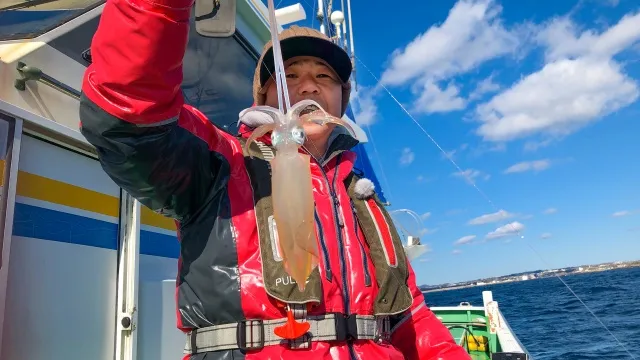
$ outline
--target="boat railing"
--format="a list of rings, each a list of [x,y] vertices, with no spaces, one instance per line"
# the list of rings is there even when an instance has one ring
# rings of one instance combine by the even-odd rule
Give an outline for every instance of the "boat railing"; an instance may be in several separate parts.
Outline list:
[[[483,291],[483,300],[485,309],[485,313],[487,317],[489,326],[489,332],[496,335],[500,344],[502,351],[508,353],[520,353],[527,354],[526,350],[522,344],[516,336],[500,310],[498,302],[493,300],[492,291]]]

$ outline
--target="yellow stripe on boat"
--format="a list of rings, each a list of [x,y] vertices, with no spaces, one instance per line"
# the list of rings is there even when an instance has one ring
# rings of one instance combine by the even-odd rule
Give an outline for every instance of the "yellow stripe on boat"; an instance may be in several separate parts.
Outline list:
[[[44,201],[92,212],[114,217],[119,217],[119,200],[115,197],[48,178],[22,171],[20,171],[18,177],[16,194],[18,195]]]
[[[16,194],[25,197],[48,202],[117,218],[119,215],[119,199],[116,197],[42,176],[20,170],[18,176]],[[141,209],[141,224],[159,228],[171,231],[176,231],[176,226],[174,220],[155,213],[144,205]],[[5,161],[0,160],[0,186],[3,185],[4,175]]]
[[[160,228],[172,231],[176,231],[177,229],[174,220],[158,214],[154,212],[147,207],[142,205],[141,210],[141,222],[142,224]]]

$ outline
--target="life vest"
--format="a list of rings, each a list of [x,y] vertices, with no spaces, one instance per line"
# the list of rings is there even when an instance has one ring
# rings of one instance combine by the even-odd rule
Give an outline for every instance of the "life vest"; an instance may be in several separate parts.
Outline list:
[[[375,193],[365,198],[355,192],[356,184],[361,178],[353,172],[344,180],[366,243],[368,244],[379,288],[374,304],[374,316],[397,315],[409,309],[413,301],[407,282],[409,273],[407,260],[401,240],[390,216]],[[254,142],[246,149],[246,140],[240,139],[244,151],[245,165],[252,183],[255,211],[259,237],[262,263],[262,272],[265,289],[270,296],[286,304],[304,304],[322,301],[323,295],[318,267],[312,272],[302,293],[295,282],[289,281],[286,285],[275,280],[288,277],[281,258],[277,254],[277,232],[271,204],[271,173],[269,161],[275,154],[275,148],[258,141]]]

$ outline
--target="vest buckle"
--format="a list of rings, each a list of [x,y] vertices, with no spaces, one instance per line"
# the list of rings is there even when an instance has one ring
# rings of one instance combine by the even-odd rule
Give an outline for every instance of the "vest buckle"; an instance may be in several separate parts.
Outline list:
[[[237,323],[236,330],[236,341],[237,345],[240,350],[245,352],[249,350],[261,350],[265,345],[265,333],[263,320],[250,320],[242,321],[242,320]],[[252,346],[247,346],[247,322],[251,328],[251,337],[249,340],[249,344]],[[254,330],[257,326],[258,330],[258,334],[254,335]]]
[[[336,341],[347,341],[349,342],[353,341],[358,340],[358,336],[357,319],[355,314],[346,315],[338,313],[334,313],[335,319],[335,325]]]

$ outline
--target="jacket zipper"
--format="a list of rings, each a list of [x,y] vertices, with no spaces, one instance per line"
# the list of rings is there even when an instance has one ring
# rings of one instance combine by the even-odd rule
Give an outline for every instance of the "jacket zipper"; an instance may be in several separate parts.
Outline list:
[[[354,205],[353,201],[351,199],[350,203],[351,203],[352,212],[354,219],[354,229],[358,243],[360,247],[363,261],[364,274],[365,280],[365,286],[370,288],[371,284],[371,279],[368,267],[368,263],[364,246],[361,239],[359,235],[359,227],[357,217],[357,212]]]
[[[320,219],[316,209],[314,209],[314,215],[316,223],[317,228],[319,233],[319,237],[324,257],[325,271],[325,276],[328,282],[332,282],[332,274],[329,262],[329,256],[327,247],[325,241],[324,237],[324,233]]]
[[[339,200],[335,192],[335,183],[338,173],[338,166],[340,162],[342,153],[334,153],[324,161],[324,165],[332,159],[334,155],[337,155],[334,178],[332,183],[330,183],[322,164],[314,158],[319,166],[321,172],[327,184],[331,198],[333,207],[333,218],[335,225],[336,235],[338,240],[339,250],[339,258],[340,262],[344,296],[343,301],[345,317],[346,316],[350,315],[350,301],[347,276],[346,261],[344,251],[344,244],[341,229],[344,225],[343,219],[339,216]],[[348,347],[351,359],[356,360],[357,358],[352,342],[347,342]]]
[[[340,264],[341,268],[341,273],[343,281],[343,289],[344,295],[343,302],[345,314],[349,315],[350,311],[350,302],[347,279],[346,259],[344,253],[344,240],[343,242],[341,227],[344,225],[338,211],[339,201],[335,192],[335,182],[336,176],[334,176],[334,181],[330,183],[328,177],[321,164],[318,164],[329,189],[332,202],[333,213],[336,235],[338,240]],[[336,172],[340,159],[340,155],[336,161]]]

